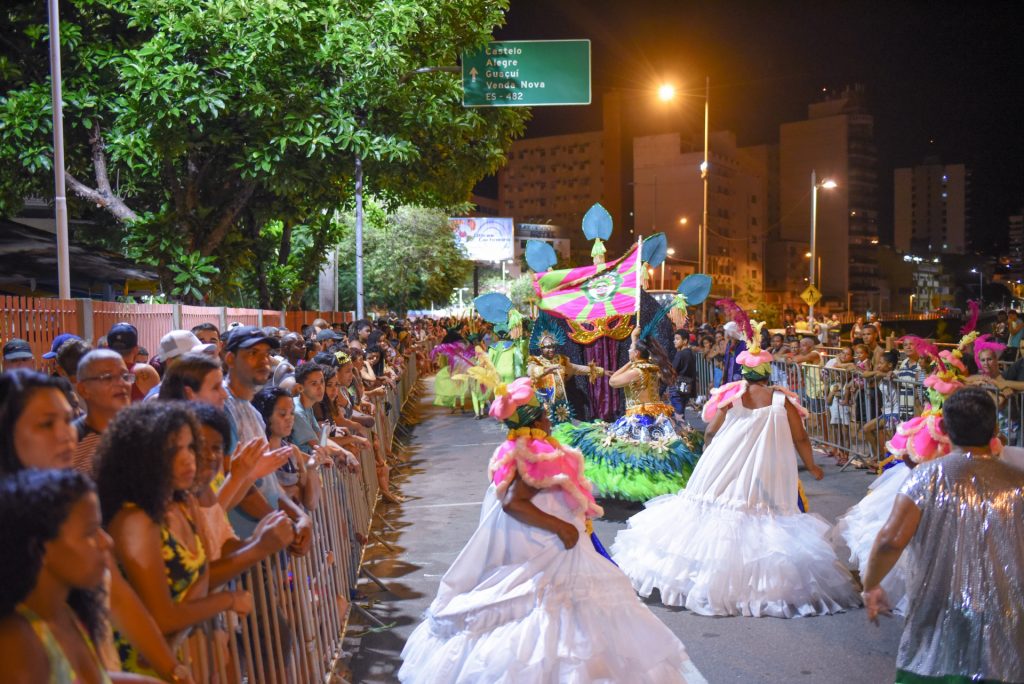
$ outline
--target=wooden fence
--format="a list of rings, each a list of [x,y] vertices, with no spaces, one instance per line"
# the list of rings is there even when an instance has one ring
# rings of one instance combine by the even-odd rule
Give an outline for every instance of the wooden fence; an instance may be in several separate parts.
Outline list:
[[[95,344],[117,322],[129,322],[139,330],[139,344],[155,354],[162,336],[173,329],[189,329],[203,322],[213,323],[223,332],[233,321],[246,325],[285,327],[295,331],[321,317],[331,323],[341,322],[348,323],[354,320],[353,312],[263,310],[225,307],[209,307],[174,304],[131,304],[83,299],[63,299],[0,296],[0,343],[16,338],[24,339],[31,345],[37,359],[50,350],[54,338],[63,333],[75,334]]]

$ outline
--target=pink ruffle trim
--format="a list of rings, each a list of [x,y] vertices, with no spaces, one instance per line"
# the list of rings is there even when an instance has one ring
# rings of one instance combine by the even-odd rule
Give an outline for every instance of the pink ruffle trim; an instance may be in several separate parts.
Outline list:
[[[948,454],[951,448],[951,443],[947,435],[943,432],[941,422],[941,411],[928,411],[902,423],[897,426],[896,433],[886,444],[887,449],[896,457],[906,456],[916,463],[928,461]]]
[[[603,515],[603,510],[596,502],[591,492],[591,485],[584,475],[584,459],[579,451],[564,446],[556,447],[547,441],[520,436],[516,441],[507,440],[496,449],[489,466],[489,477],[496,486],[499,498],[503,497],[517,473],[530,486],[539,489],[559,487],[567,497],[575,510],[582,510],[588,519]]]

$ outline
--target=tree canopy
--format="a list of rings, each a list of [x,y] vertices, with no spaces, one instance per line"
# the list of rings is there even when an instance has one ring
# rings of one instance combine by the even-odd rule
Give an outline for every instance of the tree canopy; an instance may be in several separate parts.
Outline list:
[[[463,284],[471,274],[473,266],[457,243],[449,222],[449,215],[445,210],[404,205],[389,212],[380,203],[372,201],[367,204],[364,226],[365,273],[364,282],[366,300],[374,305],[401,312],[412,309],[423,309],[447,304],[455,288]],[[354,308],[355,296],[354,264],[343,260],[338,263],[340,308]],[[354,249],[354,217],[349,213],[343,219],[342,254]]]
[[[503,21],[508,0],[67,0],[61,4],[67,181],[73,212],[94,208],[121,227],[115,233],[127,255],[158,265],[168,284],[201,267],[209,277],[208,293],[223,295],[243,282],[238,269],[263,267],[261,278],[289,283],[317,266],[339,230],[329,217],[350,204],[355,159],[363,161],[367,191],[392,202],[444,207],[467,200],[474,183],[500,166],[511,140],[522,133],[528,115],[523,109],[463,109],[459,77],[446,72],[415,73],[418,68],[457,64],[461,50],[481,45]],[[16,0],[3,10],[0,47],[0,214],[14,213],[26,196],[52,193],[52,138],[45,2]],[[273,303],[271,286],[259,292],[265,306]]]

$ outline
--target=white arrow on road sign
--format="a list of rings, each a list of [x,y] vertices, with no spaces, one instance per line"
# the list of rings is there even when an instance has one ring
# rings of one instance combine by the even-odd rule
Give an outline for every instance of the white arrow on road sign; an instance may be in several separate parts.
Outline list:
[[[475,68],[471,68],[470,73],[472,83],[473,82],[475,82],[477,77],[478,73],[477,69],[474,67]]]

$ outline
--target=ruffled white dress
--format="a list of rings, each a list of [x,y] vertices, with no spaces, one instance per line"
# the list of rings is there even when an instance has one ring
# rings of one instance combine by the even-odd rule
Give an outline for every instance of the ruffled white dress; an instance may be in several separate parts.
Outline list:
[[[777,391],[770,406],[752,410],[741,405],[741,394],[734,397],[723,425],[700,459],[684,490],[651,500],[617,536],[610,553],[643,597],[658,589],[665,605],[682,606],[701,615],[791,617],[832,614],[861,604],[849,571],[841,564],[827,538],[830,526],[818,515],[800,512],[797,505],[797,457],[786,415],[786,395]]]
[[[911,473],[911,468],[900,462],[887,470],[872,483],[866,496],[837,520],[832,536],[834,544],[838,550],[844,545],[850,550],[850,563],[859,569],[861,579],[865,576],[871,551],[879,530],[889,518],[896,496]],[[905,580],[908,554],[902,554],[898,562],[881,582],[894,613],[905,616],[908,603]]]
[[[519,522],[504,512],[492,483],[485,497],[480,525],[444,577],[423,622],[413,631],[402,653],[403,664],[397,676],[403,683],[556,684],[705,682],[676,636],[637,598],[623,572],[595,551],[585,530],[585,518],[558,487],[541,490],[532,500],[539,509],[574,524],[580,531],[579,542],[568,551],[554,533]]]

